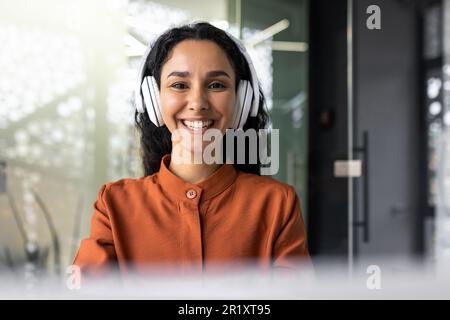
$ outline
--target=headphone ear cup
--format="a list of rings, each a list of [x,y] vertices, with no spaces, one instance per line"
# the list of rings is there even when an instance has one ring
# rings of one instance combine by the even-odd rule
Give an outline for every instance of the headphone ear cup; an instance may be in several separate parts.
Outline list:
[[[144,100],[146,110],[149,116],[150,121],[154,124],[159,127],[165,124],[162,118],[160,107],[160,99],[159,92],[155,78],[152,76],[146,76],[143,81],[141,88]]]
[[[156,80],[152,75],[151,80],[153,90],[153,94],[156,107],[155,109],[156,111],[156,116],[158,120],[159,126],[163,126],[164,125],[164,121],[162,117],[162,111],[160,101],[160,94]]]
[[[240,80],[238,87],[236,103],[235,108],[235,112],[233,124],[233,129],[242,129],[247,120],[252,104],[253,93],[253,89],[249,81],[245,80]]]

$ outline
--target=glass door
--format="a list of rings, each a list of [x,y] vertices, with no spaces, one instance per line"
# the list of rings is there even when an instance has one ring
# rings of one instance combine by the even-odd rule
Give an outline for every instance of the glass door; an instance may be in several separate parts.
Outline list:
[[[365,274],[371,264],[386,272],[396,272],[413,269],[421,265],[426,251],[426,241],[430,236],[426,230],[430,186],[427,174],[427,140],[425,131],[427,114],[424,110],[425,82],[422,77],[425,63],[424,46],[431,39],[420,17],[427,23],[426,8],[413,1],[377,1],[376,6],[370,1],[347,0],[347,111],[348,125],[347,162],[335,164],[335,173],[341,168],[348,180],[347,202],[348,256],[349,274]],[[430,13],[428,19],[439,19],[442,11],[438,9]],[[429,81],[438,81],[438,74],[429,75]],[[440,94],[439,89],[434,88],[436,96]]]

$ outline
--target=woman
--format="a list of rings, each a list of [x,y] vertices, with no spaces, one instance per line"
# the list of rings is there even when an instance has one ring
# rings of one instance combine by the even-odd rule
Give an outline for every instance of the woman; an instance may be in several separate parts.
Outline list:
[[[301,214],[300,202],[293,187],[268,177],[260,176],[261,162],[240,164],[194,163],[189,156],[198,151],[198,145],[189,143],[209,129],[224,134],[228,128],[263,129],[268,125],[268,115],[264,108],[264,97],[252,74],[251,62],[237,42],[225,32],[207,23],[197,23],[168,30],[158,38],[145,58],[142,72],[145,79],[141,80],[143,101],[137,101],[136,124],[140,131],[145,176],[138,179],[124,179],[103,185],[94,206],[90,237],[82,241],[74,262],[85,273],[96,273],[111,265],[117,267],[121,273],[133,270],[145,270],[150,266],[183,273],[223,270],[228,266],[235,266],[240,262],[248,262],[264,269],[279,268],[297,270],[300,266],[300,258],[309,258],[304,224]],[[243,85],[251,83],[256,90],[248,96],[242,96]],[[173,137],[180,131],[187,133],[187,140]],[[203,150],[209,144],[203,141],[199,150]],[[242,116],[241,104],[248,115]],[[236,125],[238,116],[242,123]]]

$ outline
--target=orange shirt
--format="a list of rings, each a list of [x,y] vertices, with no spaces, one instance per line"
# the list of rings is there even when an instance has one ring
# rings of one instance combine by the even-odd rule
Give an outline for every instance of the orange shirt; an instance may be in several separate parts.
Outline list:
[[[98,194],[91,222],[90,236],[82,241],[73,264],[80,267],[82,272],[95,271],[111,264],[117,266],[121,273],[129,271],[134,267],[154,265],[161,267],[169,266],[176,272],[205,271],[210,266],[219,266],[241,261],[251,261],[264,268],[269,267],[298,268],[298,258],[309,258],[305,228],[301,212],[300,201],[293,187],[266,176],[259,176],[238,171],[230,164],[224,164],[204,181],[194,184],[186,182],[169,171],[170,155],[163,156],[159,173],[136,179],[124,179],[103,185]]]

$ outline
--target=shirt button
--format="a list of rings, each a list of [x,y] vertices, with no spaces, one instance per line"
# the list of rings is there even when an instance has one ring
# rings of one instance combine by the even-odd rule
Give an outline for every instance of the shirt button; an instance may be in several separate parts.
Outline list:
[[[186,197],[190,199],[192,199],[196,197],[196,191],[193,189],[189,189],[186,193]]]

